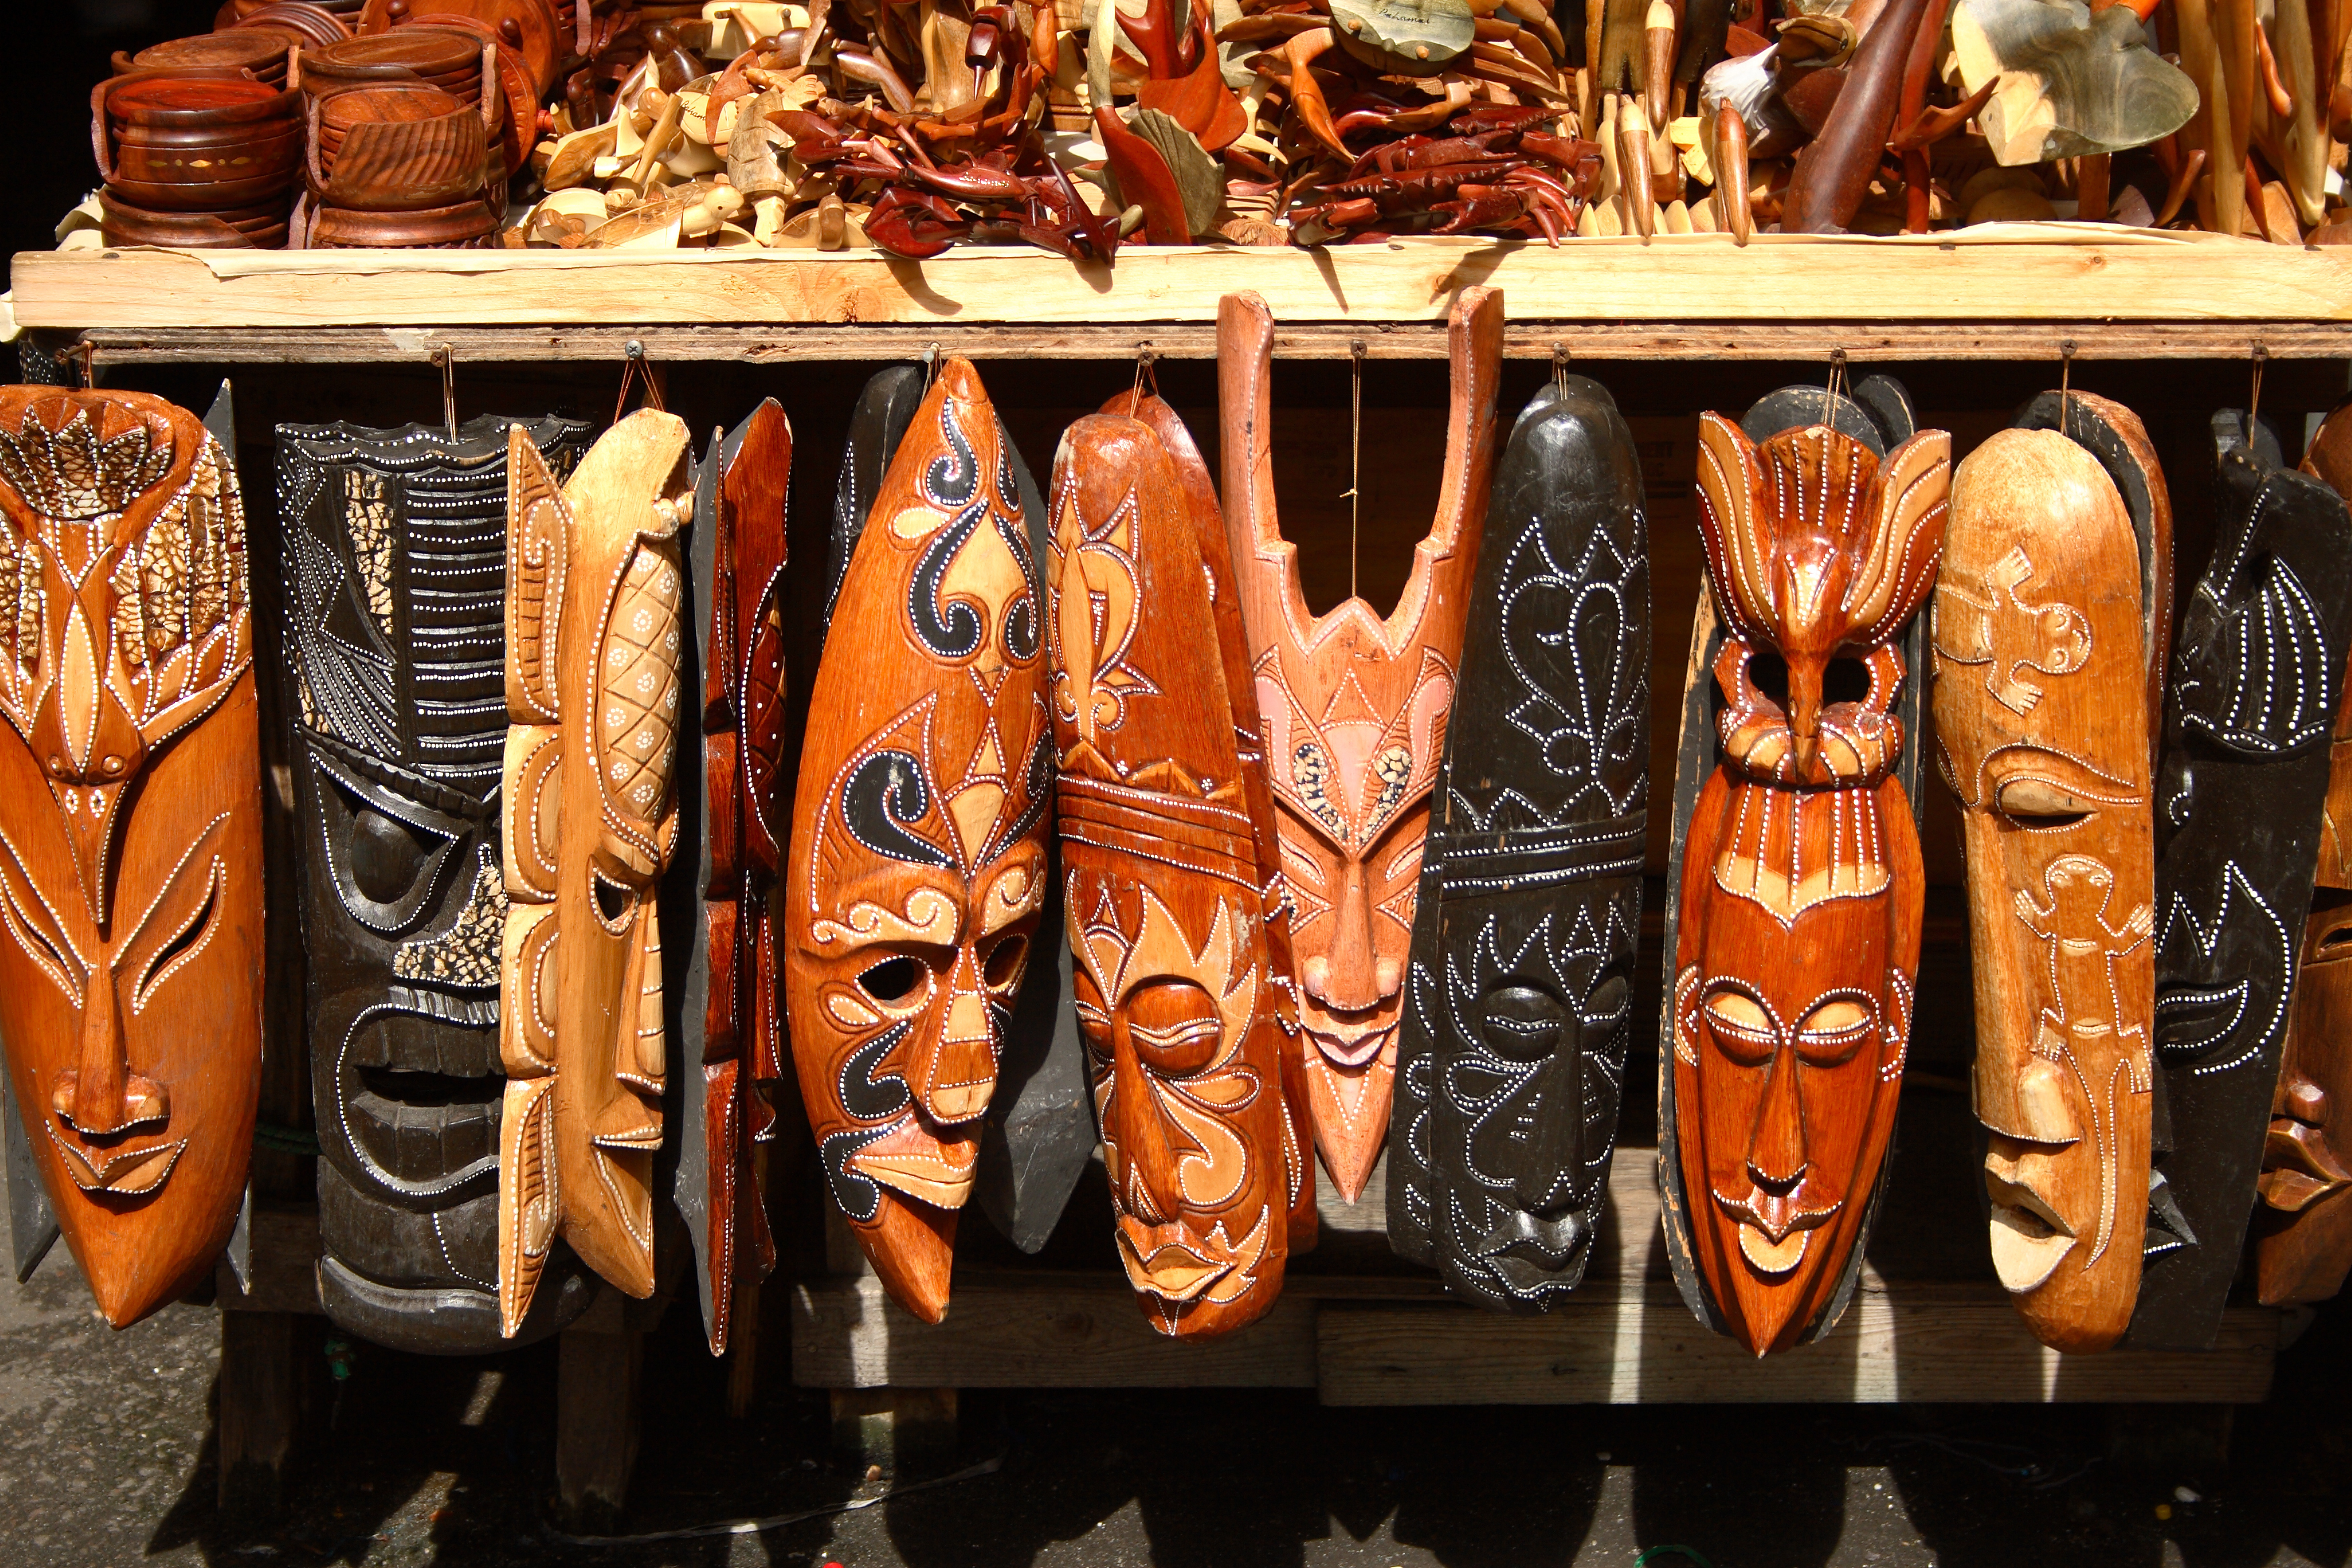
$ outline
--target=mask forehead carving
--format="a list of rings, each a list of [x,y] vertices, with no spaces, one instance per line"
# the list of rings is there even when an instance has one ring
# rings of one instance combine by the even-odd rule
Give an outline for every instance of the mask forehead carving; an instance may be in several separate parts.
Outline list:
[[[302,859],[306,985],[316,1119],[320,1136],[321,1300],[341,1324],[380,1342],[443,1352],[497,1348],[497,1171],[502,1075],[498,1054],[499,945],[509,910],[498,841],[499,784],[507,729],[503,695],[504,546],[509,421],[485,416],[451,437],[422,426],[380,431],[343,426],[279,427],[278,494],[285,543],[286,682]],[[527,1332],[537,1338],[584,1309],[592,1293],[583,1270],[564,1267]],[[535,445],[560,472],[577,460],[588,426],[552,418],[530,426]]]
[[[1192,1338],[1228,1331],[1262,1315],[1278,1292],[1291,1247],[1290,1211],[1312,1187],[1283,1097],[1283,1040],[1267,930],[1272,903],[1226,680],[1224,656],[1199,538],[1217,522],[1150,425],[1117,415],[1083,418],[1066,434],[1055,465],[1049,625],[1058,774],[1057,805],[1076,990],[1125,1268],[1155,1329]]]
[[[954,1220],[973,1189],[981,1119],[991,1106],[1004,1030],[1022,983],[1045,890],[1045,832],[1053,773],[1039,589],[1012,447],[971,364],[951,360],[924,398],[880,481],[837,593],[803,752],[784,896],[793,1054],[831,1193],[894,1297],[929,1321],[945,1313]]]
[[[2119,406],[2076,394],[2065,416],[2068,433],[2023,426],[1997,433],[1960,465],[1934,618],[1936,719],[1940,769],[1963,807],[1979,1033],[1974,1108],[1992,1136],[1986,1162],[1994,1268],[2038,1338],[2064,1351],[2102,1349],[2123,1332],[2137,1285],[2147,1213],[2154,932],[2147,659],[2158,655],[2143,600],[2152,554],[2169,551],[2168,504],[2137,420]],[[2110,472],[2123,464],[2139,499],[2136,516]],[[2027,413],[2035,425],[2057,416],[2053,398]]]
[[[260,1047],[261,891],[257,721],[252,674],[245,522],[234,470],[218,442],[193,415],[149,395],[0,390],[0,796],[12,803],[0,829],[0,1021],[16,1098],[58,1223],[107,1320],[124,1326],[182,1293],[209,1268],[234,1224],[252,1136]]]
[[[1422,849],[1454,687],[1492,474],[1503,306],[1499,291],[1470,288],[1455,301],[1451,322],[1452,389],[1445,468],[1437,513],[1395,609],[1384,619],[1359,598],[1317,618],[1307,611],[1293,545],[1282,539],[1273,490],[1270,447],[1272,318],[1256,295],[1228,295],[1220,306],[1220,360],[1226,512],[1281,832],[1282,868],[1290,900],[1307,1089],[1317,1146],[1339,1194],[1351,1204],[1368,1180],[1387,1130]]]
[[[1890,1137],[1910,1028],[1924,889],[1914,812],[1895,772],[1906,736],[1892,710],[1906,670],[1894,643],[1934,584],[1949,492],[1949,437],[1937,431],[1910,435],[1888,451],[1824,423],[1802,423],[1755,441],[1742,426],[1712,413],[1701,416],[1698,489],[1712,607],[1723,628],[1711,672],[1724,703],[1715,723],[1723,762],[1698,794],[1684,846],[1670,996],[1673,1151],[1664,1151],[1678,1237],[1707,1314],[1759,1355],[1816,1337],[1833,1324],[1850,1293]],[[1859,697],[1830,700],[1832,663],[1855,660],[1867,682]],[[1785,693],[1759,686],[1754,664],[1767,651],[1781,658]]]
[[[1438,1266],[1457,1293],[1510,1310],[1549,1307],[1580,1280],[1599,1219],[1619,1113],[1647,807],[1649,588],[1638,455],[1629,428],[1599,384],[1575,376],[1539,392],[1519,416],[1497,466],[1454,714],[1441,771],[1421,871],[1390,1142],[1390,1238],[1403,1255]]]
[[[510,903],[502,952],[501,1058],[509,1076],[502,1112],[499,1177],[499,1301],[503,1332],[518,1333],[559,1235],[597,1273],[631,1296],[653,1290],[652,1162],[664,1136],[660,1106],[667,1068],[656,889],[677,829],[671,776],[688,710],[681,660],[686,596],[676,535],[690,513],[687,428],[672,416],[641,409],[601,437],[561,489],[520,426],[510,432],[505,691],[509,725],[502,775],[505,877]]]

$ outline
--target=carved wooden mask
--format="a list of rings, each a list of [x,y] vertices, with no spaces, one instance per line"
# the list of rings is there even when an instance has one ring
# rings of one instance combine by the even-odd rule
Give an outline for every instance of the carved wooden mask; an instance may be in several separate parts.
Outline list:
[[[338,1323],[381,1343],[446,1353],[498,1347],[497,1163],[503,1076],[498,1052],[499,950],[508,907],[499,840],[499,780],[507,731],[502,666],[509,420],[485,416],[450,438],[438,429],[288,425],[278,427],[278,493],[284,538],[285,686],[300,847],[311,1079],[320,1147],[321,1302]],[[593,1293],[584,1271],[572,1267],[543,1296],[527,1331],[543,1335],[585,1308]],[[586,425],[551,418],[529,427],[548,461],[567,471],[586,442]]]
[[[1713,672],[1727,704],[1717,721],[1723,763],[1700,793],[1685,846],[1672,1002],[1675,1131],[1683,1205],[1696,1268],[1728,1331],[1760,1356],[1824,1330],[1864,1230],[1891,1135],[1910,1029],[1925,884],[1913,815],[1895,769],[1906,738],[1891,711],[1906,668],[1892,644],[1933,586],[1949,493],[1949,436],[1921,431],[1879,458],[1864,442],[1819,423],[1785,430],[1759,444],[1712,412],[1700,417],[1698,490],[1711,598],[1727,635]],[[1769,693],[1759,685],[1759,659],[1772,654],[1786,674]]]
[[[1283,1100],[1283,1044],[1266,937],[1269,875],[1262,866],[1199,531],[1212,524],[1150,424],[1098,414],[1066,431],[1055,464],[1048,621],[1066,914],[1122,1261],[1154,1328],[1171,1336],[1209,1337],[1255,1321],[1278,1295],[1290,1248],[1287,1208],[1308,1175]]]
[[[2255,1217],[2258,1295],[2264,1304],[2312,1303],[2336,1296],[2352,1267],[2352,1124],[2347,1124],[2346,1107],[2352,1107],[2352,902],[2323,895],[2326,901],[2312,912],[2303,933],[2298,971],[2258,1186],[2262,1205]]]
[[[981,1120],[991,1104],[1005,1023],[1017,997],[1046,889],[1045,839],[1053,770],[1038,576],[1004,432],[971,364],[955,358],[945,365],[889,463],[838,592],[803,742],[783,900],[788,1005],[795,1064],[830,1190],[888,1289],[912,1313],[936,1322],[946,1311],[955,1218],[972,1191]]]
[[[1648,802],[1650,594],[1640,462],[1630,429],[1599,384],[1576,376],[1539,391],[1520,415],[1498,462],[1451,724],[1421,875],[1390,1140],[1389,1236],[1399,1254],[1438,1266],[1456,1292],[1513,1311],[1550,1307],[1581,1279],[1605,1195],[1623,1076]]]
[[[784,630],[782,600],[793,433],[782,409],[771,398],[716,447],[700,479],[703,516],[695,547],[698,608],[708,604],[701,718],[705,808],[702,878],[706,984],[700,1068],[705,1191],[697,1215],[708,1340],[714,1355],[727,1348],[737,1281],[757,1282],[773,1268],[776,1254],[762,1196],[765,1144],[776,1135],[772,1096],[783,1077],[784,1044],[772,905],[787,840],[780,787],[786,773]]]
[[[1343,1198],[1352,1204],[1369,1177],[1386,1134],[1421,856],[1471,597],[1470,586],[1487,508],[1504,310],[1500,291],[1473,287],[1461,292],[1451,316],[1451,397],[1445,470],[1437,515],[1395,607],[1384,620],[1360,597],[1318,618],[1308,614],[1292,546],[1280,534],[1270,457],[1273,318],[1255,294],[1227,295],[1220,304],[1219,349],[1225,513],[1255,674],[1256,696],[1282,830],[1283,870],[1290,895],[1307,1090],[1317,1148]]]
[[[235,1226],[253,1139],[261,1046],[262,885],[258,731],[253,675],[245,521],[232,461],[195,416],[148,395],[0,388],[0,711],[8,721],[0,747],[0,1038],[55,1215],[105,1318],[121,1328],[176,1298],[208,1272]]]
[[[2211,1342],[2243,1248],[2288,1021],[2295,961],[2309,908],[2329,774],[2328,744],[2352,624],[2352,521],[2342,498],[2317,479],[2285,468],[2273,437],[2236,410],[2214,415],[2218,537],[2212,559],[2184,607],[2167,698],[2164,750],[2156,786],[2155,1051],[2160,1079],[2154,1133],[2149,1227],[2131,1334],[2135,1345],[2199,1349]]]
[[[1958,466],[1934,615],[1934,708],[1941,771],[1963,809],[1978,1034],[1974,1108],[1991,1136],[1986,1161],[1994,1268],[2038,1339],[2065,1352],[2104,1349],[2125,1331],[2139,1278],[2148,1184],[2154,910],[2148,662],[2161,656],[2147,610],[2152,556],[2168,557],[2168,512],[2159,471],[2137,419],[2118,405],[2074,394],[2063,433],[2019,426],[1995,434]],[[2137,514],[2113,476],[2119,468],[2133,484]]]
[[[499,1297],[503,1331],[517,1333],[559,1235],[598,1275],[641,1299],[654,1290],[652,1164],[662,1142],[667,1049],[656,888],[677,836],[672,770],[688,711],[680,653],[685,599],[677,534],[691,514],[688,428],[673,416],[640,409],[602,436],[560,489],[523,426],[510,432],[506,639],[508,731],[503,771],[504,864],[510,906],[502,953],[501,1056],[509,1076],[502,1113],[499,1179]]]
[[[2347,679],[2333,728],[2330,751],[2330,780],[2325,805],[2315,876],[2317,887],[2352,890],[2352,679]],[[2352,501],[2352,405],[2332,411],[2314,436],[2301,465],[2301,471],[2319,478],[2339,495]]]

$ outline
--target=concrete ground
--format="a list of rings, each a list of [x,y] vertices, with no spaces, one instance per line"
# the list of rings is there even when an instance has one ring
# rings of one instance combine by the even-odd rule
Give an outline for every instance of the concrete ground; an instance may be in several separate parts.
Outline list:
[[[792,1564],[927,1568],[1559,1568],[1595,1564],[1666,1568],[1986,1568],[2352,1564],[2352,1306],[2326,1308],[2281,1360],[2273,1399],[2223,1424],[2210,1411],[2000,1406],[1319,1409],[1305,1393],[966,1394],[958,1450],[876,1479],[829,1458],[823,1397],[772,1387],[747,1421],[723,1419],[723,1383],[688,1310],[673,1311],[647,1352],[646,1445],[624,1530],[641,1532],[826,1507],[1001,1458],[996,1471],[757,1535],[593,1548],[570,1544],[548,1527],[556,1358],[550,1345],[472,1363],[327,1344],[323,1321],[308,1347],[320,1410],[289,1477],[288,1516],[269,1529],[235,1529],[215,1515],[212,1393],[217,1362],[218,1314],[181,1305],[120,1334],[102,1324],[61,1247],[26,1287],[0,1286],[0,1565],[197,1564]]]

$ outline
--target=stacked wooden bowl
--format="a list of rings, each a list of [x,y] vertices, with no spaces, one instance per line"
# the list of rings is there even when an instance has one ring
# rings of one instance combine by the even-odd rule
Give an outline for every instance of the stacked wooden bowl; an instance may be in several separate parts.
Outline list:
[[[295,37],[306,49],[321,47],[350,36],[352,30],[344,17],[330,8],[304,0],[269,0],[231,16],[226,11],[216,24],[216,32],[263,30],[278,32]]]
[[[285,246],[294,187],[302,168],[305,137],[299,93],[236,70],[181,68],[132,70],[100,82],[92,94],[92,142],[102,179],[101,229],[107,243],[210,247]]]
[[[502,175],[521,167],[542,132],[539,106],[556,85],[562,68],[574,52],[575,23],[568,10],[551,0],[369,0],[353,25],[360,34],[387,34],[418,27],[463,31],[492,50],[499,89],[505,100],[504,122],[493,125],[494,150],[501,152]]]
[[[199,35],[154,45],[132,56],[118,51],[113,58],[114,74],[126,75],[137,71],[168,71],[210,75],[245,73],[277,89],[286,87],[295,39],[289,34],[268,28]]]
[[[461,247],[480,245],[495,234],[499,216],[487,195],[490,172],[485,111],[427,81],[412,79],[351,88],[310,101],[310,133],[301,240],[311,247]]]

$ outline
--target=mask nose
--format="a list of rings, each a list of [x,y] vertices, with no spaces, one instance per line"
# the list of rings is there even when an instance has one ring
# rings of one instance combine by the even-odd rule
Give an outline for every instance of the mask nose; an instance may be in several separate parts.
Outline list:
[[[1115,1012],[1112,1022],[1114,1091],[1108,1129],[1117,1148],[1119,1165],[1116,1184],[1124,1195],[1125,1206],[1133,1216],[1150,1224],[1164,1224],[1177,1217],[1181,1207],[1175,1149],[1135,1047],[1125,1009]]]
[[[1583,1166],[1583,1130],[1585,1122],[1582,1096],[1581,1057],[1572,1033],[1560,1054],[1543,1066],[1524,1093],[1524,1102],[1541,1110],[1531,1117],[1534,1128],[1519,1156],[1512,1184],[1514,1199],[1521,1210],[1541,1216],[1573,1191]]]
[[[1336,1012],[1362,1012],[1375,1007],[1402,983],[1401,967],[1394,962],[1380,961],[1373,946],[1370,897],[1361,863],[1348,863],[1334,910],[1335,930],[1327,952],[1307,959],[1300,976],[1309,996]]]
[[[52,1110],[85,1137],[115,1134],[151,1123],[159,1125],[168,1119],[168,1097],[163,1086],[130,1070],[124,1049],[120,1011],[112,974],[102,968],[91,977],[86,988],[77,1065],[59,1073],[52,1089]]]
[[[974,955],[968,947],[960,950],[950,980],[945,1005],[923,1017],[906,1076],[909,1089],[933,1123],[952,1127],[983,1114],[992,1099],[998,1055],[993,1015],[983,994]]]
[[[2327,1104],[2326,1096],[2319,1085],[2301,1073],[2291,1068],[2281,1075],[2274,1097],[2273,1114],[2287,1116],[2307,1126],[2321,1128],[2326,1124]]]
[[[1826,659],[1792,656],[1788,659],[1789,718],[1797,777],[1803,778],[1811,773],[1818,751]]]
[[[1797,1079],[1799,1068],[1792,1052],[1784,1048],[1776,1052],[1767,1069],[1767,1079],[1749,1143],[1747,1169],[1752,1181],[1766,1191],[1785,1194],[1801,1184],[1808,1166],[1802,1101]]]

